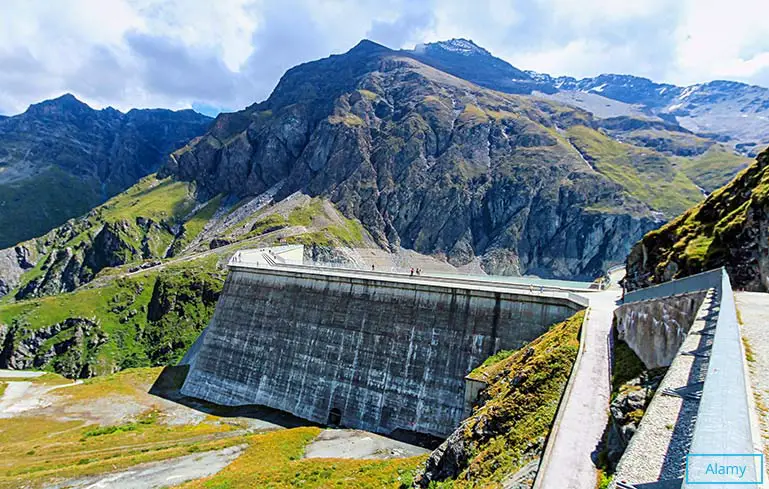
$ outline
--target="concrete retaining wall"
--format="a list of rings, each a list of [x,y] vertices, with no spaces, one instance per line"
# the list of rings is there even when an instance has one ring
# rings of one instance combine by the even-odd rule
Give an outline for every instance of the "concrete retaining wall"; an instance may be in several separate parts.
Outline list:
[[[280,409],[312,421],[326,423],[332,410],[338,410],[343,425],[387,434],[399,429],[447,437],[464,417],[465,375],[487,357],[500,349],[518,348],[545,332],[550,324],[566,319],[582,307],[567,299],[433,285],[315,274],[283,269],[247,269],[234,267],[229,275],[214,316],[194,358],[190,358],[190,370],[181,393],[225,405],[259,404]]]
[[[649,369],[669,366],[687,335],[707,291],[703,291],[625,304],[615,309],[614,316],[619,339],[624,340]]]

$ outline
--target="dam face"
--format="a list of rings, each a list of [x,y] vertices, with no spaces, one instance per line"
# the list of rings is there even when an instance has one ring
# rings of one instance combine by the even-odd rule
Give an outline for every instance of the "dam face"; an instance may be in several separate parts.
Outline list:
[[[223,405],[259,404],[282,410],[314,422],[335,424],[387,434],[400,429],[442,437],[448,436],[463,418],[465,375],[497,350],[518,348],[545,332],[550,324],[564,320],[583,307],[563,297],[542,297],[496,290],[490,287],[465,287],[436,284],[423,277],[419,280],[396,280],[339,273],[321,273],[295,268],[255,268],[232,266],[212,321],[188,355],[190,369],[181,393]]]

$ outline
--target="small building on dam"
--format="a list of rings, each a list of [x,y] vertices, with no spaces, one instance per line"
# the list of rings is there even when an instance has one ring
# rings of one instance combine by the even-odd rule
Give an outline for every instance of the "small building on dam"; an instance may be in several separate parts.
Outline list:
[[[550,325],[568,318],[588,303],[583,297],[563,291],[517,288],[500,282],[305,266],[300,264],[301,249],[286,247],[278,249],[246,251],[232,258],[228,277],[211,322],[183,361],[191,366],[181,391],[185,395],[228,406],[257,404],[275,408],[317,423],[335,424],[386,434],[404,431],[446,438],[468,413],[465,402],[465,375],[498,350],[519,348],[545,332]]]

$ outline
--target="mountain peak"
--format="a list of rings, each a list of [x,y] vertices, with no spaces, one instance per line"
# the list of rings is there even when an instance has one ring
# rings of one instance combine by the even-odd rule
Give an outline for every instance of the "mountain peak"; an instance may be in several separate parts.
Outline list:
[[[373,53],[383,51],[391,51],[387,47],[373,41],[366,39],[361,40],[361,41],[348,51],[348,53]]]
[[[31,104],[26,113],[42,115],[78,114],[93,111],[93,109],[70,93],[66,93],[53,99],[45,100],[36,104]]]
[[[463,38],[452,38],[450,40],[424,44],[417,46],[415,50],[424,49],[440,49],[454,53],[468,56],[472,55],[491,56],[491,53],[486,49],[479,46],[471,40]]]

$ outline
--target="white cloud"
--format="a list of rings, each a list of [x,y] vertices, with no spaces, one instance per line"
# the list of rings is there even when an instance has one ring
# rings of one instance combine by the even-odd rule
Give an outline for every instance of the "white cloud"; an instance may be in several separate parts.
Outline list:
[[[152,35],[161,35],[175,39],[196,48],[210,48],[218,52],[226,66],[233,71],[238,71],[252,51],[251,38],[258,25],[258,2],[254,0],[219,0],[208,2],[196,2],[192,4],[187,0],[167,0],[160,2],[156,0],[132,0],[135,11],[145,19],[145,26],[139,31]]]
[[[693,83],[715,78],[734,78],[750,82],[751,77],[769,66],[769,39],[766,35],[766,20],[769,16],[769,2],[761,0],[731,0],[727,2],[715,0],[686,0],[685,14],[676,31],[676,56],[675,65],[671,67],[670,76],[685,83]]]
[[[31,103],[70,91],[96,107],[112,105],[123,110],[136,106],[188,107],[202,104],[235,109],[265,98],[285,70],[296,64],[347,50],[365,36],[395,48],[454,37],[468,37],[520,68],[576,76],[592,76],[607,72],[631,73],[681,85],[722,78],[769,84],[769,40],[762,25],[769,16],[769,2],[762,0],[638,0],[631,2],[608,0],[300,0],[2,0],[0,8],[0,113],[18,113]]]
[[[606,0],[537,0],[550,10],[556,18],[585,27],[594,27],[596,23],[603,23],[621,21],[632,19],[642,19],[659,14],[667,8],[671,2],[664,0],[638,0],[628,1]]]

